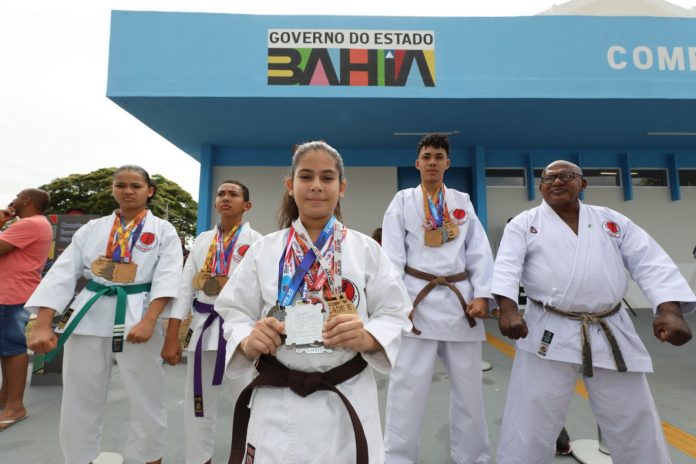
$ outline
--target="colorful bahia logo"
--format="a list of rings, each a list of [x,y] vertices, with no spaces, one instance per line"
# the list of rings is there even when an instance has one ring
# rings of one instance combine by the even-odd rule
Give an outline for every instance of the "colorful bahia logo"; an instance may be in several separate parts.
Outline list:
[[[286,29],[268,29],[268,85],[379,86],[403,86],[416,83],[428,87],[435,87],[435,35],[432,31]]]

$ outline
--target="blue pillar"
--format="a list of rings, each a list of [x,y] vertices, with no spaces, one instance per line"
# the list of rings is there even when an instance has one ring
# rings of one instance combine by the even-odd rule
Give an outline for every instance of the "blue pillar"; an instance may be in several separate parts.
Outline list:
[[[486,151],[484,145],[479,145],[475,146],[474,161],[472,172],[473,189],[475,201],[474,206],[479,219],[485,230],[487,230],[487,210],[486,187],[486,175],[485,171],[486,165]]]
[[[202,145],[200,163],[199,196],[198,206],[197,227],[197,235],[209,229],[211,221],[213,169],[213,146],[209,144]]]
[[[528,195],[528,200],[532,201],[536,199],[536,192],[534,180],[534,167],[533,156],[531,152],[525,154],[526,168],[525,174],[526,178],[527,191]]]
[[[669,181],[672,201],[677,201],[681,200],[681,193],[679,179],[679,171],[678,173],[679,166],[677,158],[677,154],[672,153],[667,155],[668,169]]]
[[[630,157],[628,153],[623,153],[621,156],[621,176],[624,194],[624,200],[629,201],[633,200],[633,193],[631,175],[631,168]]]

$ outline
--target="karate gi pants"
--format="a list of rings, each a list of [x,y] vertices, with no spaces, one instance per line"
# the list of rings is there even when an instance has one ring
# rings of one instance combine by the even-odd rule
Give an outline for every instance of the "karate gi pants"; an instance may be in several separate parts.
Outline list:
[[[490,462],[489,443],[482,393],[481,342],[462,342],[442,341],[403,336],[396,363],[391,373],[387,399],[385,433],[386,464],[418,463],[422,420],[424,415],[436,360],[440,357],[448,373],[451,384],[449,403],[451,457],[457,464],[482,464]]]
[[[193,398],[193,385],[195,354],[192,350],[187,355],[187,364],[184,400],[184,423],[186,459],[186,464],[203,464],[213,457],[215,449],[216,426],[219,406],[218,401],[220,394],[227,384],[230,395],[229,399],[232,405],[229,420],[231,424],[234,412],[234,406],[240,393],[252,380],[252,371],[241,378],[230,379],[224,376],[222,385],[212,385],[212,380],[214,373],[217,351],[203,351],[201,356],[202,362],[202,386],[204,413],[204,417],[195,417]],[[229,443],[231,435],[226,438],[225,443]]]
[[[544,359],[525,351],[517,350],[513,364],[497,453],[497,464],[551,464],[554,460],[556,439],[566,421],[566,413],[573,394],[580,365]],[[645,373],[635,372],[619,372],[595,367],[593,377],[584,379],[589,396],[590,406],[601,430],[603,442],[609,450],[614,464],[667,464],[671,463],[663,432]]]
[[[64,346],[63,375],[63,392],[59,436],[62,451],[67,464],[87,464],[96,458],[101,450],[103,411],[107,398],[112,368],[112,338],[72,334]],[[147,343],[135,344],[123,341],[123,352],[113,354],[117,362],[130,404],[130,426],[125,450],[128,457],[139,462],[151,462],[163,456],[166,437],[165,381],[160,354],[163,342],[162,326],[158,323],[152,336]]]

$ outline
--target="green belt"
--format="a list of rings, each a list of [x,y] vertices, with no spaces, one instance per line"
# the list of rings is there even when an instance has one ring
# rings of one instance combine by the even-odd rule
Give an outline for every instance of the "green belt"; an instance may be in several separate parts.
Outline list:
[[[112,348],[113,352],[121,352],[123,349],[123,339],[125,327],[125,322],[127,295],[141,293],[150,291],[151,287],[151,283],[146,283],[131,285],[118,285],[106,286],[90,280],[85,288],[96,293],[87,302],[78,313],[60,336],[56,348],[45,355],[45,362],[50,362],[53,360],[76,327],[93,304],[103,296],[116,296],[117,298],[112,341]]]

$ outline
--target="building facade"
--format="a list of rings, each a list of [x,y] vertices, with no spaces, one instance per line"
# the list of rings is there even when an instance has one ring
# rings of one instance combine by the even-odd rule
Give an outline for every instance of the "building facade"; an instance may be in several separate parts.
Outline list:
[[[344,156],[349,189],[343,207],[346,223],[367,234],[380,225],[386,207],[397,189],[418,185],[415,146],[424,132],[448,132],[453,147],[446,185],[470,192],[495,251],[507,219],[539,203],[538,171],[552,161],[565,158],[584,168],[589,184],[583,201],[608,206],[625,214],[651,233],[680,265],[687,278],[696,279],[693,253],[696,235],[696,18],[543,16],[511,18],[434,18],[232,15],[114,11],[112,19],[107,97],[201,162],[199,202],[199,230],[207,229],[215,220],[212,216],[212,187],[226,178],[236,178],[250,186],[254,207],[248,218],[263,232],[272,232],[294,143],[323,138]],[[632,303],[642,304],[641,296],[631,291]]]

